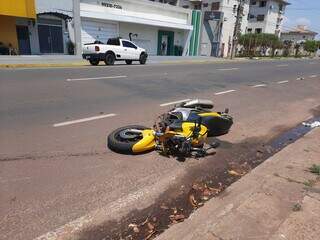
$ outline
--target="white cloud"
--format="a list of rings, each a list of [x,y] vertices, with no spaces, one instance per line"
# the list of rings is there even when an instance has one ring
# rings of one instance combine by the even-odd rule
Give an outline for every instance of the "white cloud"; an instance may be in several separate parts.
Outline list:
[[[311,23],[312,22],[308,19],[304,17],[301,17],[295,20],[297,26],[298,25],[305,25],[309,27],[310,27]]]

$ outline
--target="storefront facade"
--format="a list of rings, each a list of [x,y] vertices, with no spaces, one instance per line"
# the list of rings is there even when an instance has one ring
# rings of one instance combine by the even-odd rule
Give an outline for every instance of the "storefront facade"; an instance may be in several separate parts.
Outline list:
[[[192,11],[170,5],[157,3],[145,0],[119,0],[115,1],[111,0],[80,0],[81,31],[81,38],[82,44],[89,43],[96,41],[106,42],[108,38],[115,37],[121,37],[126,39],[130,39],[139,46],[146,49],[150,55],[187,55],[193,27],[191,22],[192,18]]]
[[[9,1],[1,1],[0,6],[0,27],[1,31],[0,38],[0,54],[5,55],[20,55],[43,54],[73,54],[72,45],[74,32],[73,25],[73,1],[61,0],[50,1],[44,0],[37,0],[36,2],[33,0],[11,0]]]
[[[32,24],[36,17],[35,4],[34,0],[12,0],[8,1],[0,1],[0,32],[1,30],[0,39],[0,54],[6,55],[25,54],[30,54],[31,50],[29,28]]]
[[[73,25],[73,1],[59,0],[52,1],[42,0],[37,0],[36,9],[37,16],[36,20],[33,24],[29,29],[31,38],[31,46],[32,54],[72,54],[72,50],[68,44],[72,44],[74,32]]]

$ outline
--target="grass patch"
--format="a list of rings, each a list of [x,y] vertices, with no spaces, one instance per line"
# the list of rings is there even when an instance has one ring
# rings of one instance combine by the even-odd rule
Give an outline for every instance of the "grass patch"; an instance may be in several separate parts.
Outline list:
[[[301,204],[299,203],[297,203],[293,205],[292,210],[292,211],[296,212],[301,210],[302,208]]]
[[[313,180],[306,180],[308,181],[304,181],[303,184],[308,187],[310,187],[314,186],[316,182]]]
[[[320,175],[320,165],[313,164],[312,167],[309,168],[309,170],[312,174],[313,173],[317,175]]]

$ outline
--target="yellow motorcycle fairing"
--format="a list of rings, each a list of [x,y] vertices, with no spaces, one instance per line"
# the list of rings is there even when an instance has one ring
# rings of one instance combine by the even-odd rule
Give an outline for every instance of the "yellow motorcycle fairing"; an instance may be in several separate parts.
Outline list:
[[[183,122],[182,125],[182,130],[181,134],[186,137],[191,137],[193,133],[195,127],[195,123],[193,122]],[[194,146],[200,145],[204,143],[205,138],[206,140],[207,135],[207,131],[208,131],[207,127],[201,124],[201,128],[199,133],[199,137],[197,139],[193,139],[192,144]]]
[[[149,151],[154,149],[156,145],[154,131],[150,129],[147,129],[142,131],[142,135],[143,135],[142,139],[133,145],[132,150],[133,153],[140,153]],[[195,124],[194,122],[184,122],[183,121],[182,126],[180,131],[168,131],[164,133],[164,135],[159,137],[160,142],[175,135],[181,135],[187,138],[192,136],[194,130]],[[208,129],[203,125],[201,125],[199,136],[197,139],[193,139],[192,144],[193,146],[197,146],[203,144],[207,136],[207,131]]]
[[[151,129],[147,129],[142,131],[142,135],[143,135],[142,139],[133,145],[132,150],[133,153],[140,153],[152,150],[155,148],[155,140],[154,131]]]
[[[217,112],[205,112],[207,113],[203,113],[197,114],[202,117],[208,117],[210,116],[215,117],[219,117],[222,115]]]

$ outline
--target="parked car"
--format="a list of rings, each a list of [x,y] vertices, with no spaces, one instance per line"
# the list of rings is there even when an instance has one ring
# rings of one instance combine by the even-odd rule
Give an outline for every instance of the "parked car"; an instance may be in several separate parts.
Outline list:
[[[83,55],[82,53],[83,58],[89,61],[91,65],[98,65],[100,61],[104,61],[106,65],[113,65],[115,61],[124,61],[128,64],[132,64],[133,61],[139,61],[141,65],[146,63],[148,55],[145,49],[139,47],[132,42],[128,40],[119,38],[112,38],[107,41],[107,45],[99,41],[93,42],[95,43],[85,44],[83,48]]]

